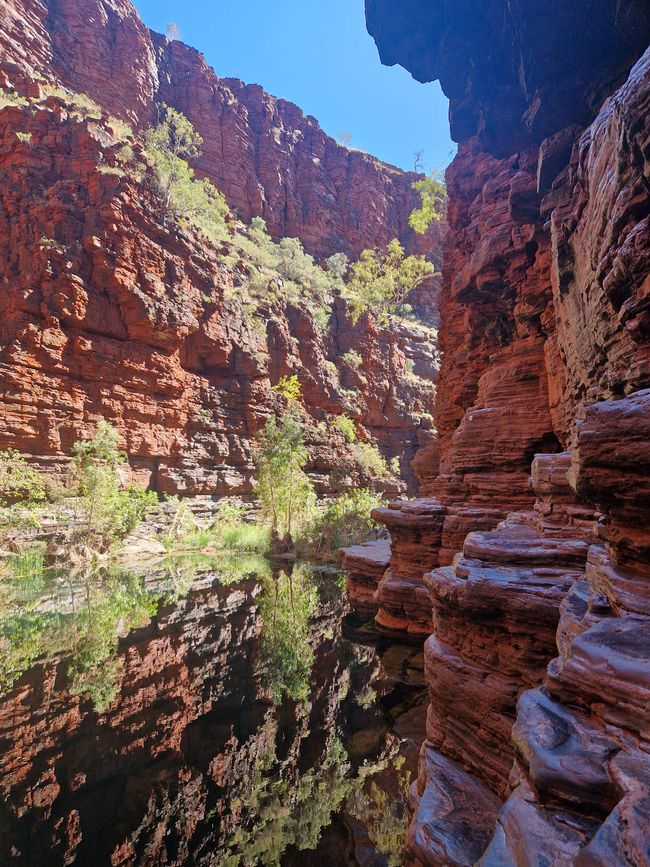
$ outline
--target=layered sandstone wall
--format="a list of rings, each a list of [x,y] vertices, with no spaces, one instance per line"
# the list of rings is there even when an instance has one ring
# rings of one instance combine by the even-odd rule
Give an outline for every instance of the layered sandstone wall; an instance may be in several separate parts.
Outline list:
[[[438,440],[415,463],[428,499],[408,506],[397,503],[386,517],[393,534],[391,565],[373,593],[380,627],[400,609],[403,631],[432,617],[432,634],[424,646],[431,703],[408,844],[412,862],[425,865],[649,864],[648,748],[650,539],[648,426],[649,422],[650,148],[650,26],[648,4],[582,3],[533,9],[527,2],[485,4],[367,0],[368,23],[386,63],[401,62],[423,81],[439,77],[450,100],[451,133],[461,144],[448,174],[450,224],[441,299],[443,361],[437,411]],[[381,584],[397,574],[405,579],[382,608]],[[430,515],[429,523],[404,520],[419,510]]]
[[[435,225],[427,237],[420,238],[407,227],[410,212],[420,201],[411,184],[421,176],[400,170],[362,152],[345,148],[323,132],[315,118],[306,115],[294,104],[266,93],[258,84],[247,85],[238,80],[219,78],[197,50],[147,30],[129,0],[59,0],[45,5],[35,0],[0,0],[0,69],[13,81],[40,76],[59,81],[76,92],[86,93],[107,111],[143,130],[157,119],[156,103],[165,102],[186,114],[204,138],[203,156],[195,164],[199,172],[212,180],[244,221],[259,215],[266,220],[273,238],[299,237],[308,251],[323,258],[340,251],[356,257],[364,249],[385,244],[397,236],[411,249],[429,253],[440,264],[441,227]]]
[[[252,443],[256,433],[279,404],[271,389],[281,376],[297,373],[302,383],[309,430],[310,471],[321,493],[328,492],[330,474],[341,474],[347,450],[343,436],[328,426],[328,418],[343,411],[355,417],[387,459],[399,458],[406,486],[416,488],[409,461],[431,437],[431,412],[438,361],[435,340],[435,282],[420,289],[415,304],[429,325],[403,324],[393,334],[364,321],[352,327],[339,300],[324,330],[304,305],[266,304],[260,331],[237,299],[243,270],[225,265],[226,250],[217,250],[166,220],[147,179],[118,163],[119,129],[113,118],[126,119],[140,132],[156,119],[156,104],[164,100],[185,112],[204,136],[204,149],[196,170],[214,180],[241,219],[263,215],[274,237],[296,236],[318,257],[345,251],[352,255],[397,235],[410,247],[440,261],[440,228],[421,239],[408,230],[408,216],[418,199],[411,186],[416,176],[339,146],[295,106],[237,81],[219,79],[197,51],[149,32],[126,0],[62,0],[45,6],[36,0],[0,4],[0,83],[3,92],[18,93],[20,104],[0,104],[0,278],[2,285],[0,339],[0,448],[14,447],[56,472],[75,441],[103,417],[119,427],[135,474],[160,492],[219,495],[250,493],[253,474]],[[46,84],[62,85],[97,101],[102,118],[78,116],[62,91],[36,103]],[[340,360],[351,349],[363,359],[358,369]],[[352,475],[354,483],[367,484],[370,478]]]

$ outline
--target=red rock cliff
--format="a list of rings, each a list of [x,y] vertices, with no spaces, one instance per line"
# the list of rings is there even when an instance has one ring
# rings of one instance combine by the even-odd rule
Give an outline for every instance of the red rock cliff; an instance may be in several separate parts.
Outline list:
[[[133,174],[113,172],[119,144],[112,117],[125,119],[141,130],[156,118],[156,102],[165,101],[186,113],[204,136],[204,153],[195,168],[217,184],[242,219],[262,214],[274,236],[297,235],[317,257],[345,251],[351,254],[394,237],[440,261],[440,230],[416,239],[408,228],[408,215],[418,199],[411,186],[415,176],[340,146],[292,104],[237,81],[219,79],[196,51],[147,31],[128,2],[81,0],[44,4],[0,2],[0,84],[21,97],[0,109],[1,324],[0,329],[0,446],[17,448],[56,469],[72,444],[102,416],[120,427],[135,473],[160,491],[200,494],[248,493],[253,473],[251,441],[277,402],[270,388],[284,374],[299,373],[311,426],[309,469],[323,492],[330,472],[339,469],[346,449],[343,437],[327,427],[328,418],[343,411],[353,414],[388,458],[399,457],[407,485],[415,487],[410,462],[418,446],[429,439],[437,354],[432,329],[406,326],[397,335],[348,322],[343,304],[337,303],[324,331],[305,307],[272,305],[266,313],[264,333],[254,332],[233,287],[238,272],[225,265],[222,253],[163,220],[151,190]],[[42,100],[44,82],[60,83],[97,101],[103,117],[80,117],[59,93]],[[435,285],[420,290],[414,303],[430,320]],[[348,349],[360,353],[360,368],[340,362]]]
[[[650,529],[650,324],[648,302],[650,286],[650,53],[647,3],[583,2],[564,4],[437,2],[366,0],[368,24],[386,63],[402,63],[422,81],[438,78],[450,99],[451,128],[460,150],[448,172],[449,226],[441,300],[442,365],[436,415],[440,439],[417,459],[426,499],[413,504],[395,503],[381,515],[393,534],[392,558],[385,576],[368,569],[361,600],[370,611],[368,580],[377,582],[374,601],[378,626],[416,634],[430,624],[425,650],[431,704],[418,781],[412,792],[413,819],[408,843],[411,862],[425,865],[650,864],[650,717]]]

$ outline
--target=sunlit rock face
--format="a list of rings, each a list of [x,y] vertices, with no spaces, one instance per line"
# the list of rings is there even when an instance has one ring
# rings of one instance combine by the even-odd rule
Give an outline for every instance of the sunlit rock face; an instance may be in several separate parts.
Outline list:
[[[434,629],[424,648],[431,704],[419,778],[413,792],[413,817],[408,846],[420,864],[650,864],[648,762],[650,519],[648,429],[650,414],[650,322],[647,302],[650,277],[650,162],[650,28],[648,4],[578,3],[541,7],[526,2],[478,4],[366,0],[368,24],[386,63],[401,63],[423,82],[438,78],[450,99],[451,133],[461,146],[448,172],[449,224],[440,308],[443,357],[437,403],[438,447],[428,446],[415,463],[424,496],[435,499],[444,516],[438,549],[421,544],[409,557],[413,567],[428,557],[427,602]]]
[[[161,220],[160,205],[147,183],[120,176],[110,115],[142,131],[157,119],[157,103],[165,102],[185,112],[203,136],[203,154],[194,167],[218,186],[239,218],[264,217],[274,238],[297,236],[318,260],[342,251],[352,256],[397,236],[413,251],[425,253],[440,266],[442,233],[437,224],[426,237],[416,236],[408,227],[409,212],[420,202],[411,185],[417,177],[337,144],[295,106],[266,94],[261,88],[218,78],[197,51],[147,31],[129,2],[65,1],[50,9],[36,1],[0,2],[0,88],[12,88],[25,99],[38,99],[45,84],[63,85],[98,102],[102,117],[89,120],[73,116],[56,96],[39,106],[9,105],[0,110],[0,241],[1,261],[0,389],[5,409],[0,422],[0,446],[17,448],[55,472],[71,445],[103,417],[120,429],[136,477],[159,491],[186,494],[251,494],[253,438],[278,403],[270,388],[282,375],[299,375],[309,417],[310,472],[320,492],[327,493],[332,472],[340,471],[347,449],[343,436],[324,435],[320,423],[343,411],[355,415],[387,459],[399,458],[406,487],[416,490],[410,460],[431,438],[431,417],[438,360],[435,337],[437,280],[420,286],[411,302],[429,327],[403,323],[394,335],[361,322],[352,327],[340,302],[323,326],[306,307],[277,304],[266,312],[267,326],[254,328],[246,311],[246,285],[236,267],[225,266],[226,253]],[[356,367],[341,360],[350,351],[361,359]],[[370,481],[353,475],[351,481],[359,486]]]

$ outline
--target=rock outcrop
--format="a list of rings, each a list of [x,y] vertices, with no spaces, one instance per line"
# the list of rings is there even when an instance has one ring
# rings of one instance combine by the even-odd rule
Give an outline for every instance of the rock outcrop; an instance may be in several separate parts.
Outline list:
[[[408,216],[418,197],[411,188],[415,176],[338,145],[294,105],[239,82],[219,79],[196,50],[148,32],[127,0],[64,0],[51,9],[34,0],[0,4],[0,86],[0,157],[0,279],[2,287],[0,338],[0,448],[15,447],[54,474],[61,469],[73,443],[103,417],[120,429],[135,477],[160,492],[200,495],[250,494],[253,474],[252,443],[256,433],[279,404],[271,388],[283,375],[299,374],[309,427],[310,472],[321,494],[329,492],[332,473],[341,475],[347,449],[343,435],[328,424],[333,415],[351,414],[388,460],[398,458],[406,487],[416,486],[409,462],[419,446],[431,440],[431,409],[438,363],[435,339],[435,284],[421,287],[414,302],[429,324],[403,324],[393,333],[363,321],[352,327],[339,299],[325,325],[305,305],[270,303],[261,318],[249,315],[241,288],[246,263],[226,263],[228,250],[219,250],[164,218],[150,185],[119,161],[124,122],[141,131],[156,119],[156,105],[163,100],[187,113],[204,137],[203,154],[195,165],[198,175],[211,177],[241,219],[264,216],[274,237],[295,234],[316,257],[357,252],[397,235],[409,246],[440,260],[440,229],[420,239],[408,227]],[[370,478],[352,473],[353,482],[366,485]]]
[[[439,438],[415,460],[429,519],[400,556],[399,570],[414,586],[404,596],[401,627],[432,617],[432,633],[425,646],[426,674],[431,699],[408,845],[414,865],[650,864],[648,709],[649,696],[650,425],[650,192],[650,16],[647,4],[621,4],[607,0],[532,8],[527,2],[466,3],[366,0],[368,24],[385,62],[405,65],[419,80],[439,79],[450,100],[451,129],[460,151],[447,173],[449,226],[441,300],[441,367],[436,415]],[[392,576],[403,531],[397,518],[422,507],[400,503],[384,516],[393,535]],[[393,595],[383,610],[378,589],[376,621],[394,617]]]

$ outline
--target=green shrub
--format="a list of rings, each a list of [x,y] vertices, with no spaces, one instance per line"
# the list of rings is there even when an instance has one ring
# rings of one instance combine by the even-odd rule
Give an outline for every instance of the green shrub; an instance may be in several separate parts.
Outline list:
[[[355,324],[364,313],[370,312],[381,326],[390,324],[391,319],[405,304],[410,293],[430,275],[434,272],[434,266],[422,256],[405,256],[404,248],[397,239],[393,239],[387,246],[385,251],[369,250],[363,251],[358,261],[351,265],[351,278],[346,289],[350,319]]]
[[[186,160],[198,158],[202,151],[203,140],[186,116],[166,105],[162,105],[163,120],[148,132],[146,138],[146,152],[153,166],[158,188],[165,208],[177,221],[190,223],[212,241],[221,241],[227,237],[226,219],[229,209],[224,197],[208,179],[198,180]]]
[[[281,537],[290,536],[294,528],[306,515],[315,501],[315,494],[310,480],[304,471],[308,458],[308,452],[304,440],[303,424],[296,410],[291,407],[278,421],[274,418],[270,419],[257,437],[254,457],[258,475],[256,490],[264,516],[269,521],[272,535]]]
[[[375,534],[379,526],[371,519],[371,511],[383,505],[383,497],[367,489],[352,490],[329,503],[315,509],[309,520],[302,529],[299,541],[299,550],[302,555],[315,559],[332,562],[337,559],[338,548],[364,543]]]
[[[44,482],[40,474],[27,463],[17,450],[9,449],[0,453],[0,509],[15,505],[32,508],[43,502],[46,498]]]
[[[320,331],[326,331],[328,327],[331,316],[331,307],[316,307],[312,309],[312,314],[317,325]]]
[[[429,176],[412,184],[412,188],[419,193],[421,200],[421,207],[410,214],[409,224],[418,234],[425,234],[433,222],[440,222],[444,216],[447,194],[445,183],[439,173],[433,173]]]
[[[352,448],[352,454],[354,458],[367,474],[376,479],[387,479],[390,475],[388,464],[375,444],[368,442],[354,444]]]
[[[354,370],[357,370],[361,365],[363,360],[360,353],[350,348],[346,353],[343,354],[342,359],[346,364]]]
[[[331,256],[326,260],[327,267],[327,271],[334,279],[343,280],[348,272],[349,264],[349,259],[347,255],[343,253],[338,253]]]
[[[94,550],[105,551],[114,543],[128,535],[145,517],[147,509],[157,502],[156,494],[131,483],[122,490],[118,467],[126,463],[126,454],[118,449],[119,433],[114,427],[102,420],[98,424],[95,434],[92,438],[75,443],[72,450],[71,479],[69,493],[77,497],[78,518],[80,525],[78,540]]]
[[[286,400],[288,405],[296,404],[300,402],[302,395],[301,384],[297,375],[282,376],[277,384],[271,388],[272,390],[283,396]]]
[[[355,423],[352,418],[344,414],[335,417],[332,423],[333,427],[342,432],[349,444],[355,443],[357,439],[357,432]]]

